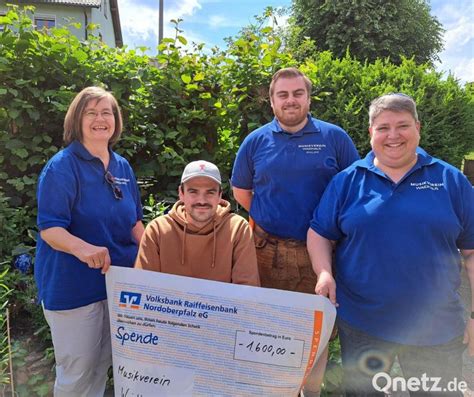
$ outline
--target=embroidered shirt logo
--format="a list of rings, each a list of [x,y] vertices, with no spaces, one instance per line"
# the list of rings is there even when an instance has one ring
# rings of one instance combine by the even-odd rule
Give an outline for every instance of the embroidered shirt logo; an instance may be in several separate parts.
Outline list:
[[[125,178],[114,177],[114,184],[121,185],[125,185],[129,183],[131,179]]]
[[[321,151],[322,150],[326,148],[326,144],[302,144],[298,145],[298,148],[302,150],[307,154],[319,154]]]
[[[435,191],[440,190],[440,188],[444,187],[444,183],[443,182],[439,183],[437,183],[426,181],[422,181],[424,182],[414,182],[410,183],[410,186],[415,187],[416,190],[422,190],[429,189]]]

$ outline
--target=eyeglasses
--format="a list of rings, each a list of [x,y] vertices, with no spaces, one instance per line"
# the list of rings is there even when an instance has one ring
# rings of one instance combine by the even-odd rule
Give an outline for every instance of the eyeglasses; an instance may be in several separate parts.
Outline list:
[[[108,171],[107,171],[104,176],[104,177],[106,181],[112,188],[114,196],[117,200],[121,200],[123,198],[123,194],[122,191],[115,181],[115,177]]]
[[[100,112],[98,112],[94,110],[88,110],[83,113],[84,117],[89,118],[87,119],[93,120],[97,118],[99,114],[102,118],[106,119],[109,118],[114,117],[114,113],[111,111],[107,110]]]

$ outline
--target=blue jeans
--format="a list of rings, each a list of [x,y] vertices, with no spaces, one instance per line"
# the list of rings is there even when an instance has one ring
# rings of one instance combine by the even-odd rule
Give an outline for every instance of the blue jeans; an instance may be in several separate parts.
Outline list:
[[[352,327],[338,318],[337,324],[339,331],[344,379],[344,386],[347,397],[358,396],[384,396],[385,387],[395,389],[398,391],[408,391],[411,396],[460,396],[464,395],[454,385],[462,381],[462,355],[465,348],[462,342],[462,336],[456,338],[445,344],[430,346],[415,346],[398,344],[379,339]],[[397,356],[404,376],[396,375],[397,379],[388,375],[395,358]],[[410,385],[409,378],[415,378]],[[435,378],[440,378],[438,382]]]

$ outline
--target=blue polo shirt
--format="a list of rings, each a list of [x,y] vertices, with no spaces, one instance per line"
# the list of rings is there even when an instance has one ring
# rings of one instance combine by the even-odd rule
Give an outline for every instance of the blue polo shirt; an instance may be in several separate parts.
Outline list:
[[[45,166],[39,177],[37,194],[38,204],[37,224],[41,231],[55,226],[65,228],[73,235],[91,244],[108,247],[112,264],[116,266],[132,267],[139,247],[132,237],[131,231],[137,221],[142,220],[142,211],[139,191],[135,177],[129,163],[122,157],[111,151],[108,170],[115,178],[116,183],[123,194],[121,201],[115,198],[112,187],[108,184],[104,177],[105,172],[103,164],[99,159],[91,155],[81,143],[74,141],[70,145],[53,156]],[[48,310],[62,310],[75,308],[106,299],[105,278],[99,269],[92,269],[72,255],[54,249],[38,236],[35,266],[35,277],[38,288],[39,299]]]
[[[239,148],[233,168],[231,182],[234,187],[254,191],[249,215],[268,233],[284,238],[291,238],[305,241],[313,211],[331,178],[359,158],[357,151],[351,139],[341,127],[308,116],[308,121],[304,128],[293,134],[283,131],[276,119],[249,134]]]
[[[322,198],[311,223],[311,228],[325,238],[337,241],[336,252],[336,275],[338,315],[349,324],[373,336],[393,342],[412,345],[432,345],[446,343],[464,332],[463,310],[459,294],[461,257],[458,249],[474,249],[474,191],[469,181],[458,169],[438,159],[431,157],[419,147],[417,164],[396,184],[373,164],[374,155],[371,151],[365,159],[356,162],[332,180]]]

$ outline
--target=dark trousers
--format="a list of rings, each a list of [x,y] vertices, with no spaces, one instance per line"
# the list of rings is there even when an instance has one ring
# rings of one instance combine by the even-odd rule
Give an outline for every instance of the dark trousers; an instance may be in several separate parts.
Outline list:
[[[342,361],[344,373],[344,386],[347,397],[364,396],[383,396],[385,389],[396,391],[408,391],[411,396],[462,396],[462,392],[454,390],[456,384],[462,381],[462,354],[465,347],[462,342],[462,335],[445,344],[430,346],[412,346],[393,343],[376,338],[356,329],[339,319],[337,322],[341,347]],[[396,356],[404,374],[389,376],[390,370]],[[411,381],[411,388],[405,388],[403,384],[409,385]],[[439,383],[435,385],[437,381],[433,378],[439,378]],[[415,378],[414,380],[406,381],[410,378]]]

